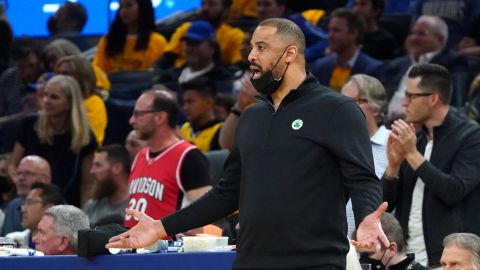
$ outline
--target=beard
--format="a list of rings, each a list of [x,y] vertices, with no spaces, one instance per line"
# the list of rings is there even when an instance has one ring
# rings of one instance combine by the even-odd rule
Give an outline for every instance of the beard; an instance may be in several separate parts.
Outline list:
[[[109,180],[105,181],[96,181],[93,188],[93,197],[96,199],[101,199],[105,197],[108,197],[114,194],[117,190],[118,189],[116,185],[114,184],[112,180]]]

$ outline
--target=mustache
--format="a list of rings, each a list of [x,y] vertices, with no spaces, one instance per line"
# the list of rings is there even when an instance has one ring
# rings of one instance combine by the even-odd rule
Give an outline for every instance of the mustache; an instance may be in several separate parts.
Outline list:
[[[263,72],[263,68],[257,63],[252,61],[250,62],[249,63],[251,68],[253,66],[259,69]]]

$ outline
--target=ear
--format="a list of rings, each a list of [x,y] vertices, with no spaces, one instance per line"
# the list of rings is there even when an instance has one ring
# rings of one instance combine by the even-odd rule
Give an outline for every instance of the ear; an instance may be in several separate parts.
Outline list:
[[[213,97],[208,96],[210,97],[206,97],[206,101],[209,106],[214,107],[215,103],[215,98]]]
[[[398,244],[397,246],[396,242],[390,242],[390,246],[387,248],[389,252],[390,252],[395,255],[398,253]]]
[[[114,163],[111,167],[111,169],[113,173],[114,174],[116,175],[121,173],[122,167],[121,163],[119,162]]]
[[[436,94],[431,95],[430,98],[432,105],[435,105],[443,102],[441,100],[440,98],[440,94],[438,93],[434,93]]]
[[[60,242],[58,248],[59,254],[63,254],[69,249],[70,245],[70,238],[68,236],[64,235],[62,236],[60,236]]]
[[[157,125],[167,122],[168,122],[168,116],[166,112],[162,111],[158,113],[157,113],[154,118]]]
[[[299,52],[299,48],[295,45],[292,45],[288,47],[285,53],[286,56],[285,57],[286,62],[290,63],[291,62],[296,58]]]

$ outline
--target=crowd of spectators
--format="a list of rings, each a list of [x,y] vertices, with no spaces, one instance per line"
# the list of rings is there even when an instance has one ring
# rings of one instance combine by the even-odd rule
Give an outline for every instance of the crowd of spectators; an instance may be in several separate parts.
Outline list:
[[[442,267],[449,269],[462,251],[478,268],[480,219],[474,208],[480,194],[478,167],[480,102],[480,0],[424,0],[394,1],[378,0],[318,1],[302,5],[285,0],[203,0],[199,9],[175,20],[155,21],[151,0],[120,0],[120,7],[107,32],[93,45],[81,34],[89,15],[80,2],[65,2],[48,21],[49,40],[37,40],[27,36],[17,37],[0,7],[0,211],[0,232],[24,247],[36,248],[48,255],[76,254],[77,230],[114,222],[131,227],[137,222],[123,212],[126,207],[142,211],[157,219],[176,211],[203,195],[216,182],[223,163],[235,142],[235,131],[242,112],[255,104],[257,92],[252,84],[249,58],[251,34],[259,21],[274,17],[288,18],[299,25],[306,38],[305,56],[307,69],[324,85],[353,99],[365,114],[371,141],[376,173],[384,187],[384,196],[395,216],[387,214],[382,218],[382,225],[392,245],[371,254],[362,254],[359,261],[394,269],[420,269]],[[233,215],[217,224],[234,240],[236,231],[241,228]],[[355,237],[351,204],[346,211],[349,227],[345,232],[348,237]],[[441,218],[449,221],[446,226],[436,226]],[[95,52],[91,59],[83,54],[87,49]],[[396,145],[388,137],[402,137]]]

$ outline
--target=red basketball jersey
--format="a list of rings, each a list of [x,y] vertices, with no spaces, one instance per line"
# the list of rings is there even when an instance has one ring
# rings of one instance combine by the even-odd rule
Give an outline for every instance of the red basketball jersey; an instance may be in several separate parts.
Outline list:
[[[149,148],[142,149],[137,155],[133,163],[129,181],[129,195],[128,208],[132,208],[144,213],[156,220],[171,214],[177,210],[180,192],[185,192],[181,181],[180,174],[183,161],[187,153],[197,147],[181,139],[180,141],[171,146],[154,158],[149,158]],[[125,215],[124,226],[131,228],[139,222],[129,215]]]

